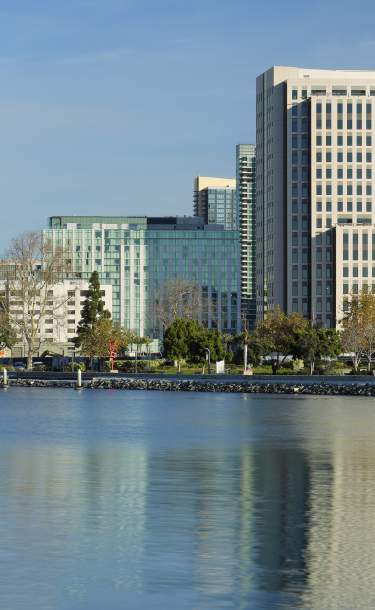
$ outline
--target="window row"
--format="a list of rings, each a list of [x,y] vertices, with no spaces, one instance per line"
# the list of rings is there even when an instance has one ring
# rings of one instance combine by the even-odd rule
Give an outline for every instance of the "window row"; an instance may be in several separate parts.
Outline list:
[[[349,117],[346,121],[346,129],[352,130],[354,124],[356,129],[362,129],[365,127],[366,130],[372,130],[372,120],[370,119],[363,120],[358,118],[354,122]],[[336,122],[336,126],[337,130],[344,130],[344,122],[342,118],[337,118]],[[323,129],[323,122],[319,115],[316,119],[316,129]],[[325,129],[332,129],[332,118],[326,118],[325,123]],[[293,118],[292,123],[292,131],[298,131],[298,123],[293,130],[293,123],[298,120]],[[303,121],[307,119],[302,119]]]
[[[360,151],[356,151],[355,156],[351,150],[346,153],[346,161],[350,163],[354,158],[356,162],[363,162],[364,160],[368,163],[372,162],[372,154],[369,150],[364,154]],[[336,158],[338,163],[344,162],[345,157],[343,151],[337,151]],[[323,151],[316,151],[316,162],[323,162]],[[325,162],[332,162],[332,151],[325,151]]]
[[[352,184],[347,184],[345,189],[343,184],[337,184],[336,194],[340,196],[345,195],[353,195],[355,190],[355,194],[359,196],[365,194],[368,196],[372,195],[372,185],[367,183],[364,189],[362,184],[356,184],[354,189]],[[327,183],[325,186],[325,194],[330,196],[333,192],[332,185]],[[316,195],[320,197],[323,193],[323,186],[320,184],[316,184]],[[295,186],[299,186],[293,184],[292,188],[292,193],[296,193],[296,197],[299,190],[293,188]]]
[[[354,145],[359,146],[363,146],[364,144],[367,146],[372,146],[372,136],[370,135],[362,136],[361,134],[357,134],[354,138],[353,135],[347,135],[346,138],[342,135],[337,135],[336,140],[337,146],[341,147],[345,145],[345,141],[348,148]],[[332,135],[328,134],[325,137],[325,146],[332,146],[333,140]],[[323,135],[317,135],[317,145],[322,145],[323,141]]]
[[[369,277],[369,272],[371,273],[372,277],[375,277],[375,266],[372,266],[370,270],[368,266],[366,265],[363,266],[353,265],[351,269],[347,266],[343,266],[343,277],[346,278],[351,277],[349,276],[356,277]]]
[[[353,167],[347,167],[345,173],[347,179],[353,179],[354,176],[358,179],[366,178],[367,179],[372,179],[372,170],[369,166],[364,170],[360,167],[356,168],[353,175]],[[316,178],[321,179],[325,176],[326,179],[332,179],[334,174],[331,167],[327,167],[324,172],[322,168],[316,168]],[[342,179],[345,177],[343,168],[339,167],[336,172],[336,176],[338,179]],[[297,181],[298,177],[298,173],[293,170],[298,168],[292,168],[292,179]],[[302,177],[303,180],[303,174]]]
[[[369,200],[365,202],[361,200],[354,202],[355,210],[358,212],[364,212],[362,211],[371,212],[372,210],[372,202]],[[342,212],[344,211],[349,212],[353,212],[353,201],[350,200],[346,202],[339,200],[336,205],[337,212]],[[325,204],[325,211],[330,214],[333,211],[332,202],[328,200]],[[320,214],[323,210],[323,206],[321,200],[316,203],[316,211]]]

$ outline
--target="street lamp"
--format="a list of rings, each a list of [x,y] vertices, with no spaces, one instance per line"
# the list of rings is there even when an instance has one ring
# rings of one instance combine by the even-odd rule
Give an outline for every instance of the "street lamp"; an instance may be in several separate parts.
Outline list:
[[[206,358],[208,362],[208,374],[210,374],[210,369],[211,357],[211,353],[209,348],[208,347],[204,347],[206,348],[202,348],[207,352]]]

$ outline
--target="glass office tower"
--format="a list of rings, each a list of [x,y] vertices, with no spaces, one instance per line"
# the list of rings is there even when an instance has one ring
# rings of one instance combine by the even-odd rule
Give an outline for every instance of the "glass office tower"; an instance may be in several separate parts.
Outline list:
[[[155,312],[155,299],[166,283],[176,278],[195,283],[201,290],[202,300],[208,303],[207,309],[200,313],[201,320],[211,328],[233,333],[239,332],[241,324],[240,316],[241,308],[239,240],[237,231],[224,230],[222,226],[204,224],[200,218],[177,217],[98,217],[54,216],[49,219],[49,228],[44,231],[44,237],[70,254],[72,276],[88,280],[93,270],[98,271],[101,283],[112,285],[112,316],[115,322],[140,334],[156,338],[162,335]]]

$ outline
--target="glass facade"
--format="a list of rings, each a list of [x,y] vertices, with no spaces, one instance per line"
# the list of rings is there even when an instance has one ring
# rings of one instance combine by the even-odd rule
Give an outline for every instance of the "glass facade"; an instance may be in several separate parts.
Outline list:
[[[88,279],[94,269],[98,271],[101,283],[112,285],[112,314],[114,321],[142,335],[158,338],[161,334],[155,311],[155,298],[165,283],[174,279],[181,279],[193,282],[200,287],[202,298],[208,305],[199,315],[201,320],[211,328],[234,333],[240,331],[240,264],[238,231],[225,230],[221,227],[204,225],[199,218],[71,217],[50,217],[49,228],[44,231],[44,238],[51,240],[56,247],[61,247],[71,255],[71,272],[73,277]]]

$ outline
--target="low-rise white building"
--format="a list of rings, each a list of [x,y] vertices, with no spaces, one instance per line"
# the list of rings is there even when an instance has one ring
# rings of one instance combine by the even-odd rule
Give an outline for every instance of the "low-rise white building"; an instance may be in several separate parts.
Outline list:
[[[40,326],[39,335],[41,343],[56,344],[62,346],[72,340],[77,335],[77,327],[82,316],[82,309],[88,293],[89,283],[87,280],[75,279],[68,280],[66,279],[56,284],[48,289],[46,305],[42,320],[40,322]],[[23,315],[23,309],[25,305],[15,289],[8,294],[10,315],[14,319]],[[102,297],[106,309],[112,313],[112,285],[101,285]],[[0,297],[6,297],[7,284],[6,280],[0,280]],[[36,315],[38,315],[38,310],[36,309]]]

